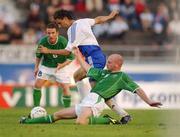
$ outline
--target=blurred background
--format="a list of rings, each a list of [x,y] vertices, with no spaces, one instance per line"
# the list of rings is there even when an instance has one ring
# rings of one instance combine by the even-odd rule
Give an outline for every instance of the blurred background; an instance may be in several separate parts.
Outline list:
[[[35,49],[37,41],[46,33],[44,31],[47,24],[53,20],[52,16],[57,9],[64,9],[72,11],[74,12],[77,18],[93,18],[99,15],[106,15],[113,10],[120,10],[119,16],[107,23],[94,26],[93,31],[106,55],[114,53],[119,53],[124,56],[125,62],[123,69],[126,72],[147,91],[148,95],[152,98],[160,101],[164,104],[164,108],[170,108],[180,109],[180,38],[179,40],[180,32],[180,0],[0,0],[0,107],[5,108],[23,106],[32,106],[32,91],[34,80],[33,72],[35,57]],[[57,106],[61,104],[58,98],[61,96],[61,89],[55,86],[52,86],[48,88],[43,88],[44,92],[44,96],[41,104],[45,106]],[[124,108],[149,108],[135,96],[132,96],[124,91],[117,98]],[[72,88],[74,99],[72,105],[78,102],[79,98],[75,88]],[[65,29],[60,29],[60,34],[67,37]]]

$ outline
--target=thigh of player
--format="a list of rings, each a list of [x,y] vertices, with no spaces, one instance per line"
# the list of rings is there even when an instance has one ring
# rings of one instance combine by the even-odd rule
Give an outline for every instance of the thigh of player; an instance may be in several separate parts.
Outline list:
[[[92,93],[90,93],[83,99],[81,103],[76,105],[75,108],[77,117],[78,116],[80,116],[82,112],[83,109],[86,108],[90,108],[92,112],[92,115],[95,116],[99,116],[104,109],[105,107],[104,99],[99,96],[98,94],[94,93],[90,92]]]
[[[86,77],[86,72],[83,68],[79,68],[74,74],[74,78],[75,82],[79,81]]]
[[[55,79],[55,72],[56,68],[49,68],[41,65],[39,68],[39,71],[38,71],[36,79],[50,80],[54,81]]]
[[[49,74],[41,70],[39,70],[36,77],[35,86],[36,88],[40,88],[44,85],[46,81],[55,81],[55,76],[51,74]]]
[[[106,56],[100,51],[95,51],[97,52],[93,52],[90,56],[86,57],[86,62],[92,66],[92,67],[102,69],[105,67],[106,63]]]
[[[70,84],[71,83],[71,79],[70,75],[66,69],[62,69],[58,70],[55,74],[56,80],[58,83],[61,83],[64,84],[62,83],[66,84]]]

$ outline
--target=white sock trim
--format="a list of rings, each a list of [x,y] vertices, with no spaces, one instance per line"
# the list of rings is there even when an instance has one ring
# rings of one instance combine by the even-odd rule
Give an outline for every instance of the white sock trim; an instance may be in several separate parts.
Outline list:
[[[50,115],[48,115],[49,119],[50,119],[50,123],[52,123],[52,120]]]

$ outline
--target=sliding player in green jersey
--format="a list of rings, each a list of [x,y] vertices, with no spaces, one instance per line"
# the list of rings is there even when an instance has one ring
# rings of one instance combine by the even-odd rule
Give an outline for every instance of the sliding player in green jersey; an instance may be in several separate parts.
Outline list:
[[[122,124],[121,122],[113,119],[114,118],[108,117],[96,117],[100,114],[104,107],[101,104],[105,102],[111,108],[116,107],[114,103],[112,107],[111,105],[111,100],[110,103],[108,101],[113,97],[124,89],[128,90],[133,93],[136,93],[143,100],[148,104],[153,107],[158,107],[163,104],[159,102],[155,102],[148,98],[143,89],[138,86],[127,74],[121,71],[120,70],[123,63],[123,61],[122,57],[118,54],[114,54],[110,55],[107,61],[107,70],[102,70],[95,68],[92,67],[83,60],[78,49],[74,49],[74,53],[76,56],[79,62],[82,67],[87,72],[87,76],[91,77],[97,80],[97,81],[96,85],[92,88],[91,92],[82,100],[82,102],[74,107],[69,108],[55,112],[53,115],[49,115],[45,117],[31,119],[29,118],[25,118],[21,119],[21,123],[27,124],[38,123],[51,123],[58,120],[63,119],[77,118],[76,121],[77,124],[110,124],[108,123],[118,124],[116,123]]]
[[[106,65],[107,66],[107,70],[102,70],[95,68],[92,67],[84,61],[81,57],[79,50],[76,48],[75,50],[74,48],[74,53],[76,56],[80,64],[84,69],[87,73],[86,75],[89,77],[93,78],[97,81],[96,85],[92,88],[91,93],[87,96],[92,96],[96,101],[98,98],[102,98],[104,99],[106,104],[112,109],[118,105],[114,102],[112,102],[111,98],[112,98],[124,89],[136,94],[143,100],[148,104],[153,107],[158,107],[163,104],[159,103],[161,102],[155,102],[148,98],[146,94],[142,88],[138,85],[125,73],[121,71],[121,68],[123,64],[123,59],[121,55],[117,54],[113,54],[108,57]],[[82,114],[84,111],[84,113],[80,119],[85,119],[87,120],[90,115],[87,114],[93,110],[85,108],[82,110]]]
[[[34,87],[33,98],[34,102],[34,106],[38,106],[40,105],[41,93],[41,89],[47,80],[54,80],[62,87],[63,91],[63,95],[62,100],[65,107],[69,107],[71,102],[71,95],[69,89],[70,77],[66,69],[70,63],[73,59],[73,55],[71,54],[67,56],[58,55],[54,54],[44,54],[39,52],[38,49],[41,46],[43,46],[49,49],[65,49],[67,44],[67,39],[62,36],[59,36],[59,28],[57,24],[55,23],[51,23],[47,25],[46,32],[47,35],[41,38],[38,44],[38,46],[36,52],[36,56],[35,69],[34,71],[36,79]],[[58,66],[58,71],[57,69]]]
[[[155,102],[149,99],[142,88],[140,88],[138,84],[137,84],[125,73],[121,71],[120,71],[123,64],[123,59],[121,55],[117,54],[113,54],[109,56],[106,64],[107,66],[107,70],[102,70],[95,68],[93,68],[85,62],[83,60],[80,56],[79,53],[78,49],[75,49],[74,52],[78,60],[81,65],[85,70],[87,72],[87,76],[90,77],[94,78],[97,82],[97,84],[92,88],[91,92],[94,93],[98,94],[101,97],[105,99],[105,101],[107,101],[116,95],[124,89],[125,90],[127,90],[140,96],[141,99],[151,106],[155,106],[156,107],[160,105],[162,104],[159,102]]]

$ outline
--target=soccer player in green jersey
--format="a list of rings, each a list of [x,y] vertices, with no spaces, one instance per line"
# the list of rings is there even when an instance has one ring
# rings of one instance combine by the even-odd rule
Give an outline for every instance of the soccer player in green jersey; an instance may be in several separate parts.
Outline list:
[[[66,69],[70,63],[73,59],[73,55],[71,53],[67,56],[52,54],[44,54],[39,52],[38,49],[41,45],[49,49],[65,49],[67,44],[67,39],[62,36],[59,35],[59,28],[57,24],[55,23],[51,23],[47,25],[46,32],[46,36],[43,37],[39,40],[38,45],[36,52],[36,59],[34,72],[36,79],[33,94],[34,106],[38,106],[40,105],[41,93],[41,89],[47,80],[54,80],[62,87],[63,91],[63,95],[62,100],[64,107],[69,107],[71,102],[71,95],[69,89],[70,77]]]
[[[53,115],[49,115],[45,117],[37,118],[32,119],[23,117],[20,122],[24,124],[41,123],[51,123],[58,120],[63,119],[77,118],[76,121],[77,124],[107,124],[111,123],[116,124],[122,124],[121,122],[113,119],[114,118],[108,117],[96,117],[100,114],[104,107],[102,107],[102,103],[106,102],[107,105],[109,105],[108,101],[122,90],[125,89],[133,93],[135,93],[143,100],[148,104],[153,107],[158,107],[162,105],[160,102],[156,102],[149,99],[143,89],[138,86],[127,74],[121,71],[120,70],[123,63],[123,61],[122,57],[118,54],[114,54],[110,55],[107,61],[107,70],[102,70],[95,68],[92,67],[87,63],[83,60],[78,49],[74,49],[74,53],[76,56],[80,64],[84,69],[87,73],[87,76],[91,77],[97,80],[97,81],[96,85],[92,88],[91,92],[82,100],[82,102],[74,107],[69,108],[55,112]],[[115,106],[110,106],[110,108],[117,107]]]
[[[113,97],[123,90],[127,90],[133,93],[135,93],[143,100],[148,104],[153,107],[158,107],[161,105],[163,105],[159,102],[155,102],[148,98],[146,94],[142,88],[138,85],[125,73],[121,71],[120,71],[123,64],[123,59],[121,55],[117,54],[113,54],[109,56],[106,64],[107,68],[107,70],[102,70],[95,68],[92,67],[88,64],[81,58],[79,50],[76,47],[74,50],[74,54],[75,54],[80,64],[85,70],[87,73],[86,75],[93,78],[97,81],[96,85],[92,88],[91,93],[95,93],[99,95],[100,97],[104,98],[106,102]]]

